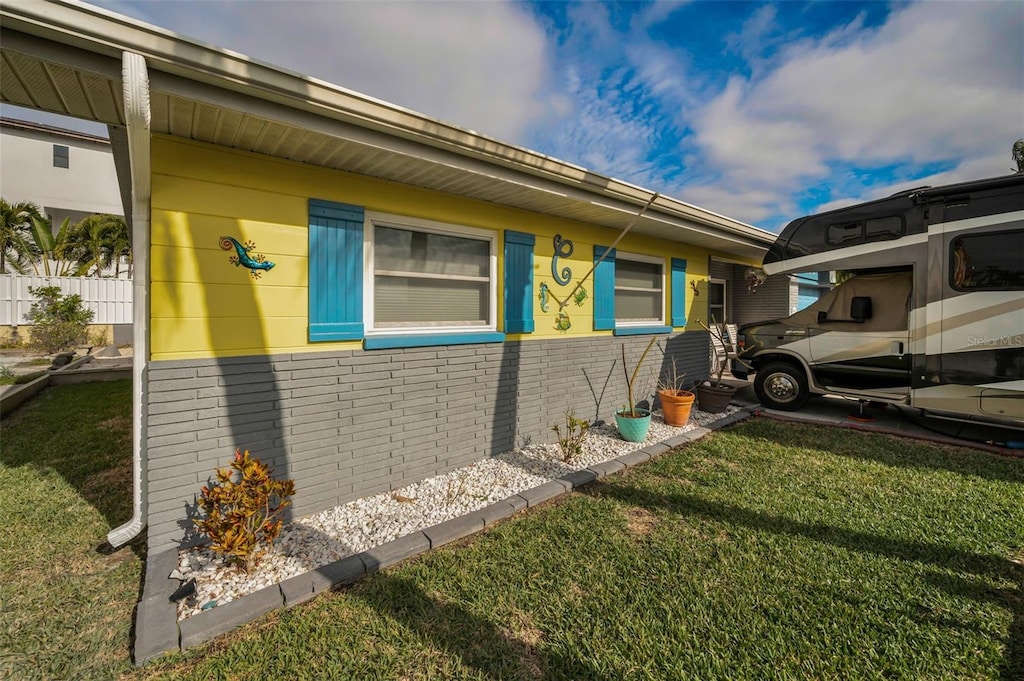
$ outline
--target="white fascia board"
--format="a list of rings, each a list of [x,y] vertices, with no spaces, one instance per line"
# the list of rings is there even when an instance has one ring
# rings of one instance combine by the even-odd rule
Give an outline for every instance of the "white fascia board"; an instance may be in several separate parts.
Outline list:
[[[592,191],[547,177],[496,164],[486,159],[467,156],[445,148],[402,137],[321,114],[165,73],[151,72],[150,76],[153,90],[169,95],[190,99],[213,107],[245,112],[256,117],[350,141],[376,149],[429,161],[438,165],[561,197],[588,203],[621,212],[626,222],[638,212],[637,205],[624,199],[605,196],[596,197]],[[687,205],[660,196],[643,220],[662,223],[680,231],[680,241],[685,240],[686,234],[699,234],[713,238],[721,243],[718,249],[727,250],[731,245],[765,252],[775,236],[752,227],[755,238],[711,226],[680,214],[671,208]],[[659,210],[663,201],[668,204],[667,210]]]
[[[615,199],[633,212],[646,203],[653,192],[520,147],[509,145],[494,139],[325,82],[250,59],[240,54],[191,41],[166,30],[96,7],[77,2],[48,3],[41,0],[11,0],[0,11],[6,26],[63,43],[117,57],[125,49],[145,56],[152,79],[162,72],[273,102],[445,150],[582,190],[588,200],[596,196]],[[748,246],[761,247],[774,242],[774,234],[677,200],[660,198],[649,213],[696,223],[678,225]]]

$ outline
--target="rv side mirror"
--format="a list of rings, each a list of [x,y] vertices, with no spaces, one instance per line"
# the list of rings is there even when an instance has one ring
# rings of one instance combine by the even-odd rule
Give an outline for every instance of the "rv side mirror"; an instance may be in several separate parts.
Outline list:
[[[827,319],[827,313],[823,310],[819,310],[817,314],[817,324],[821,325],[822,324],[826,323]]]
[[[867,296],[856,296],[852,298],[850,316],[854,321],[862,323],[867,320],[871,319],[872,315],[872,299]]]

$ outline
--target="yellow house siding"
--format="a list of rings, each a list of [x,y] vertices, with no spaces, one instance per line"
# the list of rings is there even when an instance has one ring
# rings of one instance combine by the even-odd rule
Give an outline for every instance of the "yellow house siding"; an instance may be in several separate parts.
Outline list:
[[[361,342],[308,343],[308,200],[314,198],[357,205],[376,211],[496,231],[498,235],[498,318],[501,331],[503,266],[501,261],[503,229],[536,234],[534,254],[534,333],[509,335],[509,340],[610,334],[593,331],[593,279],[584,282],[588,296],[581,307],[570,301],[565,309],[573,325],[567,334],[554,327],[558,303],[551,297],[547,314],[540,309],[539,284],[546,282],[553,295],[563,299],[593,266],[593,245],[610,246],[618,231],[346,173],[158,135],[153,140],[153,181],[151,269],[151,354],[155,360],[321,351],[360,348]],[[706,294],[694,299],[688,280],[707,281],[708,250],[630,233],[618,246],[618,250],[661,257],[667,275],[671,257],[687,258],[687,327],[696,328],[696,317],[706,318]],[[228,261],[233,252],[220,249],[220,236],[231,236],[243,243],[250,241],[275,267],[254,280],[245,267],[235,267]],[[552,237],[557,234],[574,242],[573,256],[559,259],[559,268],[570,266],[574,279],[566,286],[557,285],[551,275]],[[671,310],[671,292],[666,275],[666,324]]]

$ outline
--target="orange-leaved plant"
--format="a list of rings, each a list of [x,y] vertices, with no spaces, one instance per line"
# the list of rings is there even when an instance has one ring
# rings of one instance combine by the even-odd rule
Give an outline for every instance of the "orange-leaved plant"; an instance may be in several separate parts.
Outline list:
[[[270,468],[248,452],[237,451],[229,468],[216,469],[216,484],[202,487],[198,505],[205,514],[205,518],[193,521],[199,530],[207,536],[213,551],[224,556],[227,562],[238,566],[247,572],[253,567],[265,550],[279,534],[283,523],[280,516],[289,503],[288,497],[294,495],[294,482],[290,480],[273,480]]]

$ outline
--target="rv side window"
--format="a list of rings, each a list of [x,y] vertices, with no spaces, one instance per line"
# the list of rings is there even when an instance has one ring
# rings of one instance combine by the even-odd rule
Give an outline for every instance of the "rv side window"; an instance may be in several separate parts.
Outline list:
[[[904,225],[903,218],[899,216],[892,216],[888,217],[867,220],[865,224],[865,232],[868,241],[899,238],[904,232]]]
[[[950,249],[950,285],[957,290],[997,290],[1024,289],[1024,230],[1011,231],[959,237],[953,240]]]
[[[858,222],[853,223],[829,225],[827,229],[827,244],[834,246],[838,246],[851,245],[855,243],[863,241],[862,227],[864,223]]]

